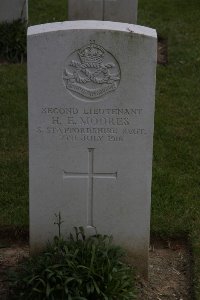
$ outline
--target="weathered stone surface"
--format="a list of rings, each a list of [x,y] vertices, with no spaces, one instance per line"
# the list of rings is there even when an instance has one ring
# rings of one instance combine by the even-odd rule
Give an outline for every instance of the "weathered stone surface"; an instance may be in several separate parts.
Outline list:
[[[30,196],[30,239],[32,252],[37,251],[58,232],[54,223],[56,214],[60,212],[63,220],[62,229],[63,234],[71,232],[74,226],[83,226],[88,233],[95,233],[95,228],[101,234],[113,234],[115,242],[125,247],[129,252],[143,274],[147,273],[150,213],[153,135],[156,55],[157,46],[155,30],[130,24],[96,21],[75,21],[34,26],[28,29],[28,71],[29,105]]]
[[[28,16],[28,0],[0,0],[0,22],[11,22],[18,19],[27,20]]]
[[[138,0],[105,0],[104,3],[104,20],[116,21],[119,22],[132,23],[136,24],[137,22],[137,12]]]
[[[68,20],[104,20],[120,22],[131,23],[137,23],[137,12],[138,0],[68,0]]]
[[[68,20],[102,20],[103,16],[103,1],[101,0],[94,0],[96,1],[88,0],[68,0]]]

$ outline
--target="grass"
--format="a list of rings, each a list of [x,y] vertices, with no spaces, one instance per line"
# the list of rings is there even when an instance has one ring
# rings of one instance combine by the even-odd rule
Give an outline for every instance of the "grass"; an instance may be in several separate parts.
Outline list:
[[[169,55],[169,65],[166,67],[158,66],[155,126],[153,194],[152,229],[155,232],[165,232],[169,235],[178,234],[182,232],[189,232],[193,220],[199,218],[200,198],[200,180],[199,176],[200,154],[200,140],[199,136],[200,114],[200,104],[199,100],[200,90],[199,82],[200,60],[200,41],[198,30],[200,23],[198,16],[200,12],[200,3],[197,1],[191,1],[190,5],[186,5],[186,1],[174,1],[173,5],[169,5],[169,1],[161,1],[162,3],[156,5],[156,1],[151,1],[151,5],[157,7],[153,12],[153,18],[145,17],[150,8],[147,0],[142,2],[144,10],[141,9],[141,23],[150,26],[156,27],[161,35],[168,37]],[[181,10],[176,14],[180,3]]]
[[[63,0],[55,0],[57,1],[49,0],[41,0],[43,1],[37,0],[29,0],[29,24],[31,25],[47,23],[51,22],[55,22],[66,21],[67,19],[67,1]]]
[[[11,225],[19,225],[28,224],[28,153],[27,130],[27,103],[26,80],[26,64],[19,65],[1,65],[0,68],[0,154],[0,208],[0,224]]]
[[[157,75],[156,105],[154,147],[151,233],[163,237],[188,237],[192,247],[194,258],[194,273],[195,295],[196,299],[200,299],[200,140],[199,136],[200,122],[200,87],[199,83],[200,73],[200,37],[199,33],[200,23],[200,0],[191,0],[188,4],[188,0],[140,0],[138,24],[156,28],[159,34],[168,39],[168,46],[169,64],[165,66],[158,66]],[[0,136],[1,140],[0,147],[0,181],[1,185],[0,204],[0,225],[28,225],[28,176],[27,153],[27,105],[26,82],[26,65],[5,65],[0,67],[0,109],[1,117]],[[30,0],[30,24],[66,20],[65,0],[56,1],[49,0]]]
[[[153,174],[152,207],[152,213],[151,230],[153,234],[166,237],[178,237],[187,236],[192,247],[194,258],[194,271],[195,299],[200,299],[200,175],[200,140],[199,136],[200,122],[200,103],[199,99],[200,91],[199,79],[200,75],[200,38],[199,33],[200,21],[199,17],[200,11],[200,2],[196,0],[192,0],[189,4],[185,1],[176,0],[172,2],[165,0],[160,1],[152,0],[153,1],[144,0],[140,2],[139,19],[139,23],[152,27],[156,27],[160,35],[168,38],[169,62],[168,66],[158,66],[157,75],[157,84],[155,126]]]

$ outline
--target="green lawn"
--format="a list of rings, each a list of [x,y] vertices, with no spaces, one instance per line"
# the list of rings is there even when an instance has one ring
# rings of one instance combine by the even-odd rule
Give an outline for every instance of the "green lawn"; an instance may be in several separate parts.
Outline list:
[[[166,66],[158,66],[157,73],[157,84],[154,145],[153,178],[152,203],[152,213],[151,230],[153,234],[168,237],[176,237],[183,236],[188,237],[192,248],[195,261],[194,266],[196,299],[200,299],[200,86],[199,82],[200,74],[200,36],[199,32],[200,24],[200,2],[197,0],[186,1],[188,0],[162,0],[158,1],[154,0],[141,0],[139,8],[139,24],[156,28],[159,34],[168,39],[168,46],[169,64]]]
[[[200,299],[200,83],[200,0],[139,0],[139,11],[138,24],[156,28],[159,34],[168,39],[168,48],[169,64],[165,66],[158,66],[157,73],[157,81],[155,127],[152,202],[152,217],[151,228],[152,234],[164,237],[188,237],[192,248],[195,261],[194,266],[196,300]],[[28,165],[27,114],[26,65],[5,65],[0,67],[0,154],[0,181],[1,185],[0,196],[0,225],[28,225]],[[65,20],[67,14],[65,0],[29,0],[30,24],[33,24]]]
[[[0,208],[0,224],[11,225],[17,225],[28,224],[28,157],[27,124],[27,103],[26,80],[26,65],[2,65],[0,68],[0,155]]]

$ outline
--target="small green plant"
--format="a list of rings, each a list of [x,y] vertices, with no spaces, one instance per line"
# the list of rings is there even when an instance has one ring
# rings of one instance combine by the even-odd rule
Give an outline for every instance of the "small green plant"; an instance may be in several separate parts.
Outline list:
[[[12,299],[30,299],[45,300],[43,299],[58,300],[66,299],[69,300],[124,300],[135,299],[134,276],[133,269],[121,261],[125,253],[121,248],[112,244],[112,238],[104,235],[97,235],[86,238],[83,228],[80,227],[79,229],[75,228],[75,235],[70,234],[69,239],[65,240],[61,237],[55,237],[53,243],[48,243],[47,248],[43,253],[38,256],[33,257],[24,262],[20,269],[16,274],[12,291]]]
[[[21,20],[18,20],[11,23],[7,23],[5,22],[0,24],[0,59],[3,61],[14,63],[22,63],[26,58],[26,52],[27,54],[26,45],[26,30],[27,26],[26,22],[22,22]]]

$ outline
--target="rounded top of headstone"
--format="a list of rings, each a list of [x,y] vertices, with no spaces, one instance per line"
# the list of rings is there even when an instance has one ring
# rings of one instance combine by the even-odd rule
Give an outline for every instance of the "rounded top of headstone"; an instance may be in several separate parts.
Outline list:
[[[42,34],[50,32],[52,32],[70,30],[104,30],[117,31],[126,32],[130,34],[137,34],[157,38],[156,30],[151,28],[132,24],[126,23],[115,22],[107,21],[98,21],[83,20],[79,21],[70,21],[51,23],[44,24],[32,26],[28,28],[28,36]]]

